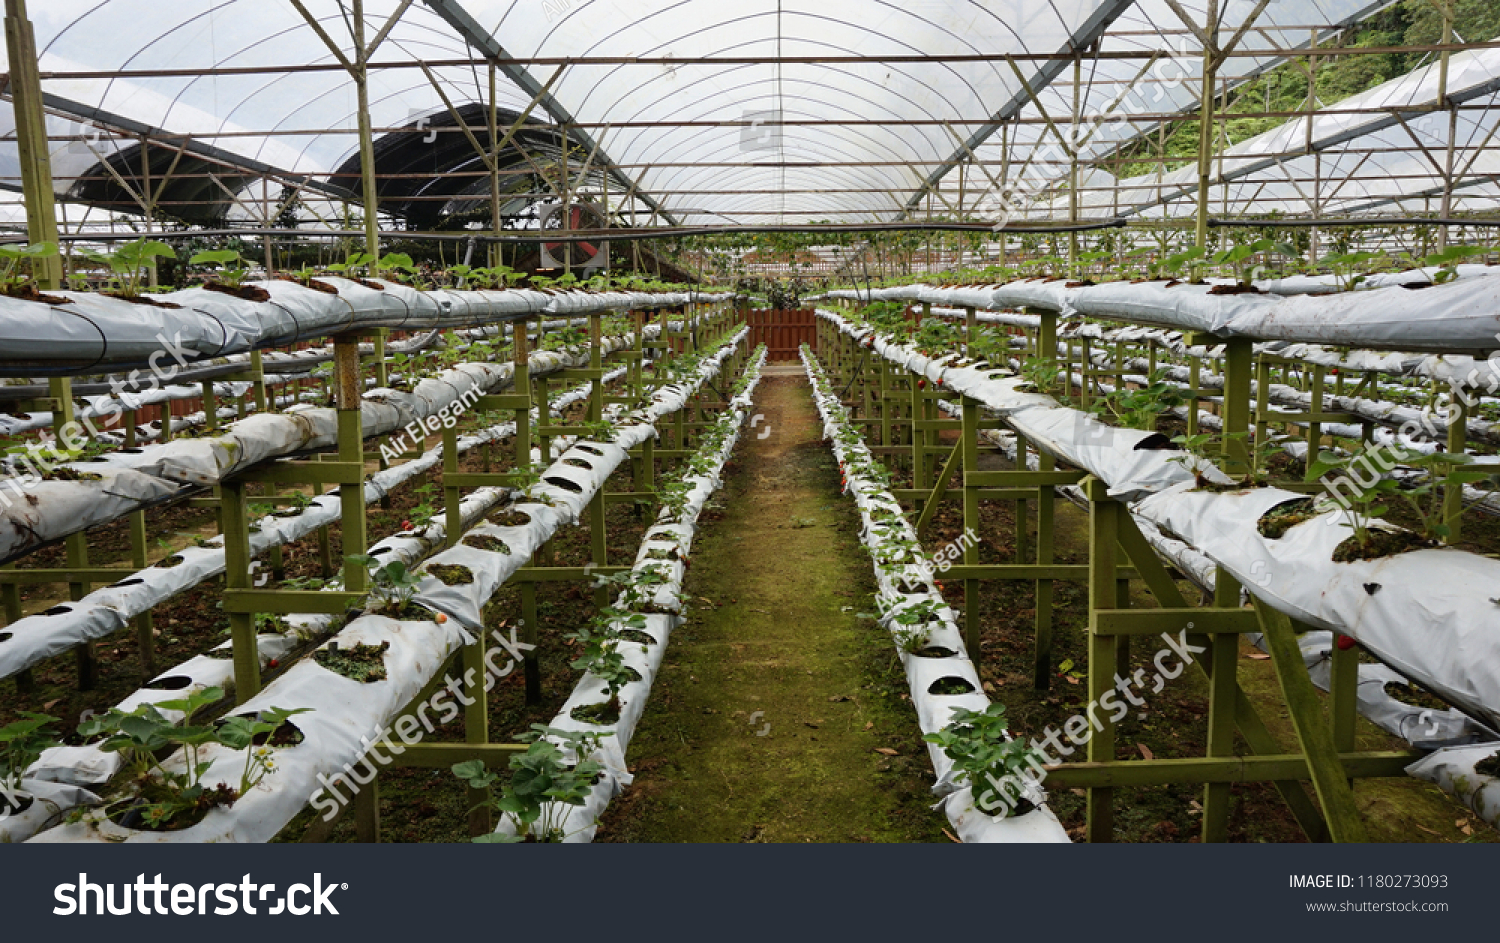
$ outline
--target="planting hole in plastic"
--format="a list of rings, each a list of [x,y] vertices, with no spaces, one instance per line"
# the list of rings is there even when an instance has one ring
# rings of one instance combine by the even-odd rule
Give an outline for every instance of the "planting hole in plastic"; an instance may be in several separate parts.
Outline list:
[[[528,525],[532,519],[530,514],[517,510],[510,510],[490,522],[496,526],[507,527],[516,527]]]
[[[957,656],[957,651],[940,646],[927,646],[910,653],[916,656],[927,658],[948,658]]]
[[[581,494],[584,490],[582,486],[559,476],[550,476],[542,479],[544,483],[557,487],[574,494]]]
[[[928,687],[928,693],[937,696],[953,696],[971,693],[975,690],[972,684],[962,677],[951,675],[939,678]]]
[[[370,555],[377,556],[390,552],[393,549],[390,547],[378,547],[371,550]]]
[[[173,691],[185,689],[193,684],[192,678],[178,675],[158,679],[147,685],[147,689]]]
[[[603,451],[592,446],[580,444],[574,447],[576,450],[602,457],[604,455]]]
[[[567,458],[563,460],[563,464],[588,470],[592,470],[594,466],[580,459],[574,458]]]
[[[251,740],[254,746],[265,746],[269,738],[271,746],[279,748],[287,748],[295,746],[305,741],[305,734],[299,727],[290,720],[286,720],[275,730],[269,733],[258,734]],[[244,712],[235,716],[258,722],[264,718],[254,712]]]
[[[1169,438],[1159,433],[1153,433],[1140,441],[1133,447],[1133,451],[1181,451],[1179,447],[1173,444]]]
[[[0,643],[6,642],[13,638],[13,632],[0,632]]]
[[[145,581],[141,578],[131,578],[110,585],[108,588],[122,588],[130,586],[142,584]]]
[[[45,616],[51,616],[65,614],[72,611],[71,607],[63,605],[59,605],[48,609],[40,613]]]

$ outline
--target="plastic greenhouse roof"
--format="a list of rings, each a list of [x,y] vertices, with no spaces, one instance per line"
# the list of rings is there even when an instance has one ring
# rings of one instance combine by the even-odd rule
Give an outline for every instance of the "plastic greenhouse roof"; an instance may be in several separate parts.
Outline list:
[[[1336,107],[1294,120],[1235,145],[1216,158],[1209,206],[1216,212],[1234,215],[1268,214],[1274,210],[1293,215],[1343,215],[1369,211],[1430,212],[1442,190],[1441,166],[1446,160],[1449,112],[1436,110],[1439,68],[1436,62],[1340,102]],[[1455,112],[1455,206],[1470,211],[1494,207],[1500,191],[1494,181],[1500,172],[1500,155],[1485,149],[1500,125],[1500,48],[1454,53],[1449,62],[1448,91],[1450,100],[1483,108]],[[1097,217],[1137,214],[1181,216],[1195,212],[1197,166],[1186,166],[1171,172],[1118,179],[1096,168],[1081,188],[1097,187],[1111,192],[1085,192],[1082,215]],[[1377,113],[1349,114],[1352,109],[1367,109]]]
[[[1058,149],[1042,115],[1066,129],[1077,97],[1081,112],[1183,113],[1195,109],[1202,64],[1196,42],[1163,0],[644,0],[421,0],[408,6],[375,58],[378,63],[437,62],[432,69],[456,105],[487,99],[488,76],[474,51],[476,44],[519,59],[683,58],[684,64],[575,62],[555,81],[549,110],[587,125],[623,183],[633,182],[686,224],[894,220],[904,211],[921,214],[919,188],[938,179],[944,198],[959,192],[957,166],[973,153],[993,169],[1007,161],[1011,186],[1039,190],[1057,179]],[[356,154],[356,92],[342,69],[284,71],[284,66],[334,66],[335,58],[287,0],[185,0],[164,5],[132,0],[32,0],[31,10],[43,72],[48,103],[54,174],[60,194],[146,134],[172,148],[191,135],[190,151],[224,170],[230,187],[245,185],[228,168],[292,179],[325,177]],[[1387,0],[1279,0],[1268,6],[1242,45],[1266,55],[1232,59],[1237,81],[1277,64],[1281,54],[1378,10]],[[445,108],[420,68],[372,69],[371,118],[376,129],[400,128]],[[1113,215],[1115,206],[1146,213],[1178,180],[1118,180],[1119,195],[1088,194],[1087,215]],[[1280,164],[1225,161],[1244,178],[1231,184],[1230,204],[1252,213],[1257,193],[1289,188]],[[511,112],[525,109],[532,96],[515,78],[540,86],[554,67],[516,64],[501,78],[498,105]],[[1103,124],[1081,153],[1095,160],[1152,131],[1148,122]],[[1371,207],[1430,185],[1350,185],[1335,199]],[[350,49],[347,0],[308,0],[326,30]],[[9,105],[0,108],[1,178],[18,179]],[[402,5],[398,0],[368,0],[367,39]],[[1226,0],[1224,39],[1254,10],[1255,0]],[[72,115],[132,131],[80,142],[80,126]],[[1149,70],[1143,60],[1096,58],[1093,52],[1162,51]],[[1317,116],[1317,135],[1358,134],[1364,115],[1338,129]],[[1464,113],[1464,130],[1483,140],[1491,118]],[[1056,57],[1014,60],[1025,84],[1005,59],[919,59],[1008,54]],[[983,169],[965,168],[967,193],[990,187]],[[1400,154],[1358,172],[1405,173]],[[1464,82],[1493,74],[1493,56],[1463,74]],[[1446,134],[1431,116],[1410,122],[1420,134]],[[1180,6],[1201,23],[1207,0],[1184,0]],[[1407,138],[1401,127],[1370,128],[1387,142]],[[1296,120],[1258,141],[1300,135]],[[1056,200],[1032,207],[1028,215],[1058,216]],[[1095,168],[1087,174],[1094,185],[1114,185],[1114,178]],[[806,61],[817,57],[889,57],[881,61]],[[66,73],[146,72],[154,73],[72,78]],[[194,74],[223,68],[255,70],[237,74]],[[977,203],[980,216],[996,207],[993,197]],[[1005,126],[1005,148],[995,121],[1019,117]]]

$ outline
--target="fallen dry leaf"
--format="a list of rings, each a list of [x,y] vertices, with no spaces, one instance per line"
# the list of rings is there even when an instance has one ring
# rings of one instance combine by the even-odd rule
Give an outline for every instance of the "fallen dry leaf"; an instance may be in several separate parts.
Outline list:
[[[945,828],[941,830],[949,839],[955,843],[962,843],[961,840],[956,837],[950,832]]]
[[[875,748],[875,752],[888,756],[894,757],[899,755],[898,751],[887,747]]]
[[[1247,654],[1247,658],[1251,660],[1268,660],[1272,657],[1267,653],[1255,652]]]
[[[1145,760],[1154,760],[1154,754],[1144,743],[1138,743],[1137,747]]]
[[[873,729],[874,725],[873,722],[867,722],[864,729],[868,731],[868,730]]]

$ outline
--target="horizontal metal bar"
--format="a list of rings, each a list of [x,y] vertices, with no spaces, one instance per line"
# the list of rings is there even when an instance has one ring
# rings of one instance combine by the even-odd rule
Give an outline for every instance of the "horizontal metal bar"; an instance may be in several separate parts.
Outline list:
[[[260,482],[357,485],[364,483],[365,469],[361,463],[329,461],[278,461],[268,465],[252,468],[232,477],[235,482]]]
[[[389,741],[384,741],[374,747],[382,754],[391,758],[391,765],[395,767],[408,767],[446,769],[457,763],[478,759],[486,761],[487,765],[496,766],[508,764],[510,757],[527,749],[529,745],[518,743],[496,743],[480,744],[458,743],[419,743],[411,745],[393,744]]]
[[[1255,782],[1310,779],[1306,757],[1291,754],[1251,757],[1194,758],[1068,763],[1049,767],[1045,782],[1050,788],[1099,788],[1178,784]],[[1423,756],[1420,752],[1340,753],[1344,772],[1352,778],[1405,776],[1405,767]]]
[[[516,472],[472,473],[451,472],[443,475],[444,487],[469,488],[494,487],[516,487],[521,481]]]
[[[542,567],[530,566],[519,568],[510,579],[514,582],[539,582],[572,581],[589,579],[595,576],[607,576],[630,570],[629,566],[598,566],[590,565],[586,567]]]
[[[1040,487],[1076,484],[1089,474],[1084,471],[965,471],[963,478],[963,487]]]
[[[1091,614],[1091,631],[1099,635],[1114,636],[1155,635],[1179,632],[1189,623],[1195,632],[1213,634],[1235,634],[1261,631],[1255,612],[1249,609],[1164,608],[1160,609],[1096,610]]]
[[[223,611],[234,613],[280,613],[341,614],[362,604],[367,596],[361,593],[320,590],[252,589],[226,589],[223,594]]]
[[[514,393],[510,394],[490,394],[479,397],[474,403],[474,408],[480,410],[530,410],[533,405],[533,399],[527,394]]]

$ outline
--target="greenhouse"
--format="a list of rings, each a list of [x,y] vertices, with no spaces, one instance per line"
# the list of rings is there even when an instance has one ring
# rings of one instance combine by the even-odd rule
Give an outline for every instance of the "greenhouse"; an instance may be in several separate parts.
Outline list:
[[[0,843],[357,843],[1488,843],[1500,841],[1500,14],[1491,0],[939,0],[644,0],[6,0],[0,142]]]

